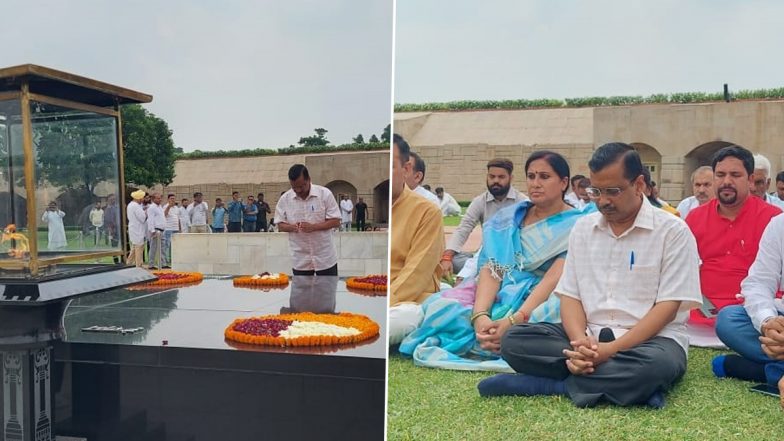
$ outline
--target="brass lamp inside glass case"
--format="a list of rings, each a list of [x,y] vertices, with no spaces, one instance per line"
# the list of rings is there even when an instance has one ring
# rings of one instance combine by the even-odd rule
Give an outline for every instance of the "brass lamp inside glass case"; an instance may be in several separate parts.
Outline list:
[[[25,65],[0,69],[0,231],[0,280],[42,279],[98,272],[125,266],[123,257],[126,246],[126,228],[120,104],[151,102],[151,96],[109,84],[35,65]]]

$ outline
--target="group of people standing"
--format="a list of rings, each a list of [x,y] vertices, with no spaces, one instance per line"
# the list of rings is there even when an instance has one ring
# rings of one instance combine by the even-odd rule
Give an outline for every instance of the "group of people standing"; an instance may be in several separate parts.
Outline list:
[[[420,365],[440,368],[484,370],[502,372],[479,383],[480,395],[567,395],[577,406],[593,406],[601,402],[662,408],[666,391],[685,374],[689,341],[687,325],[715,326],[719,339],[739,355],[718,356],[711,366],[717,377],[732,377],[778,384],[784,397],[784,308],[776,296],[784,276],[784,222],[776,195],[768,195],[770,165],[741,146],[727,146],[716,153],[709,168],[698,169],[692,177],[698,204],[679,214],[656,196],[654,185],[634,148],[624,143],[608,143],[596,149],[588,165],[590,176],[571,179],[568,161],[556,152],[534,151],[524,165],[529,195],[525,196],[511,188],[512,162],[498,158],[487,163],[487,190],[472,201],[457,231],[445,245],[440,210],[410,187],[408,181],[417,168],[405,139],[395,135],[393,144],[390,342]],[[441,288],[440,276],[454,270],[466,236],[479,223],[484,237],[473,268],[463,272],[455,287]],[[571,185],[575,197],[565,197]]]
[[[263,194],[259,192],[259,199],[255,201],[252,195],[248,197],[247,203],[240,200],[238,192],[233,192],[231,201],[226,207],[221,198],[216,198],[215,206],[210,210],[209,204],[205,201],[201,192],[194,192],[192,202],[185,198],[178,202],[175,194],[168,194],[166,203],[163,202],[161,193],[156,192],[149,194],[142,190],[131,192],[132,201],[128,205],[127,211],[128,219],[128,231],[131,247],[128,261],[140,267],[144,262],[144,254],[147,247],[147,265],[151,268],[169,268],[171,264],[171,241],[174,234],[182,232],[195,233],[221,233],[225,231],[234,232],[258,232],[267,230],[267,214],[271,213],[270,207],[263,199]]]

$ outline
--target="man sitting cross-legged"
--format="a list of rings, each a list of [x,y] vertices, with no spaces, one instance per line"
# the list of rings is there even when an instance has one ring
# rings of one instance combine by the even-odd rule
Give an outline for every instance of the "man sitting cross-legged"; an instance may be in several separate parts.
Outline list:
[[[589,164],[592,186],[587,190],[600,211],[580,219],[572,230],[562,276],[555,290],[561,299],[561,324],[544,323],[515,325],[501,339],[501,355],[518,374],[503,374],[481,381],[479,389],[481,395],[542,395],[565,394],[579,407],[589,407],[603,401],[619,405],[647,404],[658,408],[664,405],[663,392],[678,380],[686,371],[688,340],[685,325],[689,309],[700,302],[697,247],[694,238],[682,220],[652,206],[643,195],[645,185],[640,157],[630,145],[610,142],[596,150]]]
[[[713,359],[713,371],[719,377],[729,377],[778,384],[784,407],[784,315],[783,306],[775,300],[776,292],[784,280],[784,214],[773,218],[767,226],[760,241],[758,253],[748,275],[741,283],[741,294],[745,300],[743,306],[737,305],[727,306],[719,312],[716,324],[717,335],[728,347],[741,355],[719,355]]]

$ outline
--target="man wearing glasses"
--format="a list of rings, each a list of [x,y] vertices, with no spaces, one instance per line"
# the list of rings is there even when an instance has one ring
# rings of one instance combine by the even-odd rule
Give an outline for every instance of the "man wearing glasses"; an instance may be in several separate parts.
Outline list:
[[[502,374],[485,380],[478,385],[481,395],[566,395],[579,407],[592,407],[603,401],[622,406],[642,404],[657,408],[664,406],[664,392],[686,372],[688,340],[685,325],[689,309],[698,305],[700,300],[697,247],[689,229],[680,219],[652,206],[644,196],[643,167],[638,153],[628,144],[610,143],[597,149],[589,163],[592,186],[586,189],[600,212],[585,216],[577,222],[572,232],[562,276],[554,291],[561,299],[561,323],[520,324],[511,328],[501,340],[501,355],[518,374]]]

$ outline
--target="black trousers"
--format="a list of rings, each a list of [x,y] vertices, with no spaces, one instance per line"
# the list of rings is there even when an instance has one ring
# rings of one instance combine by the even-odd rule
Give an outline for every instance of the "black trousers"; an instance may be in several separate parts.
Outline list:
[[[267,231],[267,223],[266,218],[262,219],[257,219],[256,227],[255,228],[255,232]]]
[[[317,271],[315,270],[299,270],[293,269],[293,275],[315,275],[334,276],[338,276],[338,267],[336,263],[335,265],[329,268],[322,270]]]
[[[227,226],[227,231],[231,233],[232,232],[241,232],[242,223],[240,222],[229,222]]]
[[[357,226],[357,231],[359,231],[360,232],[365,230],[366,223],[364,218],[360,219],[361,218],[357,218],[356,222]]]
[[[621,406],[643,404],[658,390],[665,391],[681,378],[686,371],[687,359],[685,352],[672,338],[655,337],[631,349],[619,352],[605,362],[596,367],[592,374],[575,376],[569,372],[565,362],[566,358],[562,351],[571,348],[567,334],[561,324],[539,323],[513,326],[502,338],[501,355],[517,373],[564,380],[568,395],[577,407],[591,407],[603,400]]]

